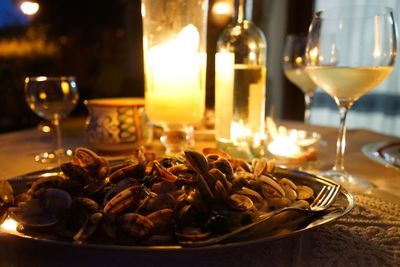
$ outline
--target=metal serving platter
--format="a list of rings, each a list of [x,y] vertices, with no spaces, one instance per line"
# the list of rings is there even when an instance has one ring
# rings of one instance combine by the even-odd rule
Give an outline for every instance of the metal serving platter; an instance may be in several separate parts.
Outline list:
[[[20,241],[28,242],[32,242],[36,245],[44,244],[49,245],[55,245],[65,247],[74,247],[82,249],[99,250],[112,250],[136,252],[156,253],[160,252],[169,253],[196,251],[218,250],[270,242],[280,239],[300,234],[314,229],[320,226],[325,225],[345,215],[352,210],[355,204],[353,196],[342,187],[334,204],[329,210],[324,213],[317,216],[307,218],[301,217],[282,224],[279,215],[272,218],[266,230],[260,229],[256,232],[246,236],[242,236],[219,244],[203,247],[183,247],[179,245],[155,246],[129,246],[102,244],[78,244],[71,242],[47,239],[43,237],[32,236],[13,231],[8,233],[5,229],[0,228],[0,239],[3,237],[20,239]],[[274,174],[278,177],[285,177],[290,179],[297,184],[301,184],[309,186],[316,192],[320,191],[324,185],[334,183],[326,178],[296,170],[279,167]],[[59,171],[59,169],[53,169],[34,172],[9,179],[15,191],[26,190],[27,185],[35,179]],[[295,228],[288,231],[280,231],[282,227],[289,228],[295,225]],[[282,212],[280,216],[285,216]],[[276,224],[274,228],[271,225]]]

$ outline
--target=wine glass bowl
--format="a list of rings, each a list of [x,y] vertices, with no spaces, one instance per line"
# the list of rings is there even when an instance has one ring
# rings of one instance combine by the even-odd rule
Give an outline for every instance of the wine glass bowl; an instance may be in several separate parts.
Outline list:
[[[287,79],[299,88],[304,94],[305,105],[304,118],[305,123],[309,123],[310,121],[312,101],[317,86],[305,70],[306,65],[305,50],[306,52],[307,36],[305,35],[301,35],[289,34],[286,38],[285,42],[283,58],[283,70],[285,75]]]
[[[60,161],[62,157],[67,156],[72,153],[70,151],[66,151],[62,148],[60,127],[59,126],[60,120],[68,116],[78,103],[79,95],[75,79],[74,77],[56,77],[39,76],[35,77],[25,77],[25,95],[26,101],[33,112],[37,114],[40,117],[50,121],[55,129],[56,137],[56,145],[54,151],[41,153],[35,156],[35,160],[39,162],[46,163]]]
[[[396,25],[391,8],[365,5],[366,6],[349,6],[327,9],[316,13],[310,25],[306,49],[306,71],[314,82],[334,99],[338,107],[341,118],[337,143],[336,161],[333,169],[323,174],[341,183],[350,191],[361,191],[373,186],[366,181],[351,175],[344,170],[344,154],[346,143],[346,116],[353,103],[365,94],[371,91],[388,77],[393,68],[397,51],[397,38]]]

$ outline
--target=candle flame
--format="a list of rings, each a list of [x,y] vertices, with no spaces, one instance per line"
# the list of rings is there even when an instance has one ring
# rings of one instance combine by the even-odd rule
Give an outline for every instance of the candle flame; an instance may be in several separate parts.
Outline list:
[[[291,138],[283,136],[279,137],[273,141],[268,145],[268,150],[273,154],[279,156],[289,157],[293,157],[297,156],[300,152],[300,149]]]
[[[205,96],[204,86],[205,82],[206,56],[204,52],[200,51],[200,33],[194,25],[190,24],[182,28],[177,35],[165,42],[155,45],[145,52],[146,70],[146,113],[153,122],[158,123],[164,123],[162,122],[185,124],[198,122],[202,117],[204,112]],[[143,45],[148,45],[148,41],[145,37]]]
[[[177,47],[184,50],[180,51],[183,52],[197,53],[200,41],[200,35],[197,29],[193,24],[190,24],[186,26],[178,33],[176,40]]]
[[[231,136],[232,140],[237,142],[239,141],[243,141],[247,138],[251,136],[251,129],[250,129],[245,126],[243,121],[242,120],[238,122],[232,122],[231,125]]]
[[[268,146],[268,150],[271,154],[282,157],[291,158],[295,158],[300,156],[310,149],[312,147],[319,145],[320,134],[313,132],[310,133],[303,130],[289,129],[283,126],[277,127],[275,123],[271,119],[269,122],[269,133],[272,139]]]

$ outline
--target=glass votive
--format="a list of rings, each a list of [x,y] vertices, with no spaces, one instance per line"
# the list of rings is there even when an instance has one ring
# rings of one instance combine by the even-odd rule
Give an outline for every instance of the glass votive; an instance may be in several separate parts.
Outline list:
[[[317,154],[320,144],[321,137],[319,133],[315,132],[293,129],[288,129],[290,130],[280,132],[269,141],[267,147],[267,152],[269,156],[277,160],[278,164],[289,165],[296,165],[305,162],[313,160],[316,158]]]
[[[153,123],[164,128],[163,134],[160,139],[166,149],[166,154],[172,154],[181,152],[187,147],[191,145],[191,133],[192,125],[202,119],[205,109],[206,44],[207,28],[208,0],[142,0],[143,38],[146,112]]]

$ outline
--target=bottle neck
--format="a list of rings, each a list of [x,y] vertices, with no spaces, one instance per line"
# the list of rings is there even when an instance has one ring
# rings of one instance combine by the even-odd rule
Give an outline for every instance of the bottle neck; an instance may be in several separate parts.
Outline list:
[[[237,23],[241,23],[245,20],[252,20],[252,8],[253,0],[235,0],[235,14],[234,21]]]

